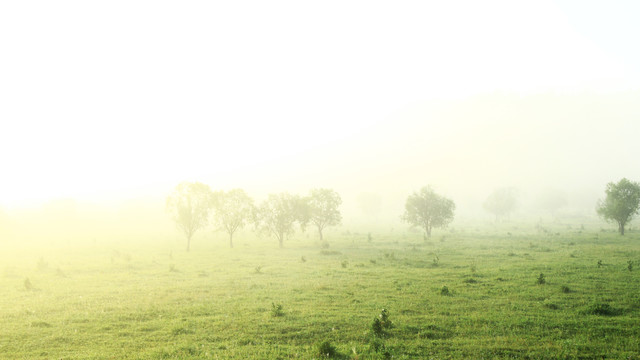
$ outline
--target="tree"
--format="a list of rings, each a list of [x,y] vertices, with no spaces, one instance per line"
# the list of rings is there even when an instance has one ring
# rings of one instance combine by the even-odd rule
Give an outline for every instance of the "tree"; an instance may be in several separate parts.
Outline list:
[[[213,197],[213,207],[215,211],[214,219],[217,225],[225,230],[229,236],[229,243],[231,248],[233,248],[233,236],[236,230],[245,226],[247,222],[251,220],[254,212],[254,206],[253,199],[247,195],[245,191],[241,189],[234,189],[227,192],[221,191],[215,193]]]
[[[309,207],[309,220],[317,227],[321,242],[323,239],[323,229],[328,226],[335,226],[341,224],[342,217],[338,208],[342,202],[340,195],[334,191],[335,190],[319,188],[321,189],[313,189],[310,191],[310,195],[306,200]]]
[[[282,248],[285,237],[293,233],[295,223],[298,222],[303,228],[306,223],[307,218],[303,199],[296,195],[292,195],[288,193],[281,193],[279,194],[270,194],[266,200],[262,202],[256,213],[255,221],[257,227],[267,233],[275,236],[278,240],[280,248]]]
[[[454,216],[455,205],[453,201],[437,194],[434,191],[430,186],[421,188],[420,192],[415,192],[407,198],[405,206],[405,211],[401,218],[404,221],[414,226],[421,227],[425,231],[427,238],[431,238],[431,231],[433,227],[444,227],[453,220]]]
[[[486,200],[483,205],[484,209],[491,213],[495,215],[496,221],[501,217],[507,216],[515,210],[517,203],[516,190],[513,188],[500,188],[493,191]]]
[[[182,230],[187,238],[187,251],[190,251],[190,243],[194,234],[208,224],[210,211],[212,203],[212,192],[207,184],[196,182],[193,183],[185,182],[178,185],[172,194],[167,198],[166,207],[179,229]]]
[[[565,193],[559,190],[555,189],[547,189],[539,195],[538,200],[538,204],[540,208],[544,210],[549,212],[554,219],[558,210],[564,207],[568,204],[567,197]]]
[[[638,213],[640,206],[640,184],[623,178],[617,184],[612,182],[608,183],[605,190],[606,198],[603,200],[599,200],[596,209],[598,214],[607,221],[616,221],[618,224],[618,229],[621,235],[624,235],[625,229],[625,225]]]

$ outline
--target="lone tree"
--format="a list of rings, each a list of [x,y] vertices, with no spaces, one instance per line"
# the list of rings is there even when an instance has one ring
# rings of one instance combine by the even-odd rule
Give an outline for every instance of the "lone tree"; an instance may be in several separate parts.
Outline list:
[[[493,191],[486,200],[483,205],[484,209],[491,213],[495,215],[496,222],[500,217],[508,217],[510,213],[514,211],[517,205],[516,189],[512,188],[500,188]]]
[[[453,220],[454,216],[455,205],[452,200],[436,194],[430,186],[421,188],[420,192],[415,192],[407,198],[405,206],[405,212],[400,218],[413,226],[421,227],[425,231],[427,238],[431,238],[431,231],[433,227],[444,227]]]
[[[617,184],[612,182],[608,183],[605,190],[606,198],[603,200],[599,200],[596,209],[598,214],[607,221],[616,221],[618,224],[618,229],[621,235],[624,235],[625,229],[625,225],[638,213],[640,206],[640,184],[623,178]]]
[[[194,234],[208,224],[209,214],[212,203],[212,192],[208,185],[197,182],[191,183],[185,182],[178,185],[172,194],[167,198],[166,207],[179,229],[182,230],[187,238],[187,251],[190,251],[190,243]]]
[[[256,227],[269,234],[275,236],[278,240],[280,248],[282,248],[285,237],[293,233],[296,222],[304,227],[308,218],[305,209],[306,207],[302,198],[285,192],[278,194],[270,194],[266,200],[262,202],[255,215],[255,219]]]
[[[251,220],[254,212],[254,206],[253,199],[247,195],[245,191],[241,189],[234,189],[226,192],[220,191],[215,193],[213,197],[213,207],[215,211],[214,219],[217,225],[226,231],[229,236],[229,243],[231,248],[233,248],[233,236],[236,230],[245,226],[247,222]]]
[[[563,207],[567,206],[568,202],[567,197],[565,193],[559,190],[555,189],[547,189],[541,193],[538,198],[538,206],[543,210],[549,212],[552,218],[556,218],[557,211]]]
[[[305,199],[309,208],[308,213],[309,217],[309,221],[317,227],[319,236],[321,241],[323,240],[323,229],[328,226],[335,226],[341,224],[342,216],[338,208],[342,202],[340,195],[334,191],[335,190],[319,188],[321,189],[312,189],[310,192],[310,196]]]

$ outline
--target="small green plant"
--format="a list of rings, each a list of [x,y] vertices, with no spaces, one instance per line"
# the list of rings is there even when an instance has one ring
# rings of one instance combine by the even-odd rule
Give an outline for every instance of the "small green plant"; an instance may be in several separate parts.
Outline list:
[[[347,268],[348,266],[348,262],[349,261],[345,260],[341,262],[341,267],[343,268]]]
[[[367,240],[370,244],[372,242],[373,238],[372,239],[372,234],[369,232],[367,235]]]
[[[327,358],[331,358],[335,357],[338,353],[336,348],[327,340],[325,340],[318,345],[318,355],[321,357]]]
[[[304,263],[308,260],[304,257],[306,256],[301,256],[301,261]]]
[[[26,290],[33,290],[34,288],[29,278],[25,278],[24,282],[23,283]]]
[[[541,272],[537,279],[537,284],[545,284],[546,282],[545,275],[542,273]]]
[[[380,313],[373,321],[371,325],[371,329],[373,334],[377,337],[382,337],[387,335],[387,330],[393,328],[393,324],[389,318],[388,310],[383,308]]]
[[[630,271],[630,273],[633,269],[633,262],[632,260],[628,260],[627,263],[628,264],[627,267],[628,271]]]
[[[598,268],[600,268],[604,265],[603,264],[602,260],[598,260],[597,264]]]
[[[175,265],[173,264],[172,263],[169,267],[169,271],[172,272],[178,272],[178,271]]]
[[[564,285],[562,286],[561,287],[561,291],[564,293],[570,293],[571,291],[571,290],[568,286]]]
[[[272,302],[271,312],[271,316],[274,317],[280,317],[284,316],[283,305],[281,304],[277,304]]]
[[[439,266],[440,260],[439,256],[436,254],[435,254],[433,259],[432,260],[432,266],[435,267]]]
[[[321,248],[323,249],[327,249],[331,246],[330,245],[328,241],[323,241],[321,244]]]
[[[450,295],[450,291],[448,287],[446,285],[444,286],[440,289],[440,294],[444,296],[446,296]]]
[[[255,267],[254,270],[256,274],[260,274],[262,270],[262,267],[263,266],[259,265]]]

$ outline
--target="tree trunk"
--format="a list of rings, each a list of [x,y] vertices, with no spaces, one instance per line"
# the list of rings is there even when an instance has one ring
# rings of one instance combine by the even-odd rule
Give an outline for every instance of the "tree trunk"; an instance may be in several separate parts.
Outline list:
[[[323,241],[323,237],[322,228],[318,227],[318,230],[321,243]]]
[[[233,248],[233,234],[231,231],[229,234],[230,248]]]
[[[619,229],[620,235],[624,235],[624,223],[620,222],[619,223]]]
[[[431,225],[428,225],[426,231],[427,229],[427,237],[430,238],[431,238],[431,232],[432,228]]]
[[[279,237],[278,235],[279,246],[280,248],[284,248],[283,247],[284,234],[282,232],[282,235],[281,233]]]
[[[188,253],[190,250],[190,246],[191,236],[189,236],[191,235],[187,236],[187,249],[186,249]]]

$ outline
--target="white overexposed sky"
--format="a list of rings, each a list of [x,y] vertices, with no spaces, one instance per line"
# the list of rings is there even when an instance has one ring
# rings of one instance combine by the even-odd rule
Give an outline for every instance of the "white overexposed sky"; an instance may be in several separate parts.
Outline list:
[[[412,189],[432,181],[425,174],[438,172],[435,183],[452,192],[462,189],[468,179],[479,178],[484,188],[521,183],[533,173],[565,171],[565,182],[587,180],[591,167],[612,171],[595,180],[640,175],[628,162],[606,167],[623,146],[626,160],[640,147],[620,141],[633,141],[640,130],[637,101],[640,87],[640,47],[634,46],[640,33],[640,3],[633,1],[234,1],[9,1],[0,2],[0,206],[14,206],[65,197],[88,199],[118,198],[165,190],[183,180],[203,180],[215,188],[238,186],[280,190],[326,186],[350,190],[391,188]],[[616,119],[593,115],[591,105],[607,115],[609,106],[615,106]],[[539,119],[560,108],[569,117]],[[368,174],[380,172],[376,185]],[[440,110],[423,110],[436,102]],[[507,110],[495,114],[505,103]]]

